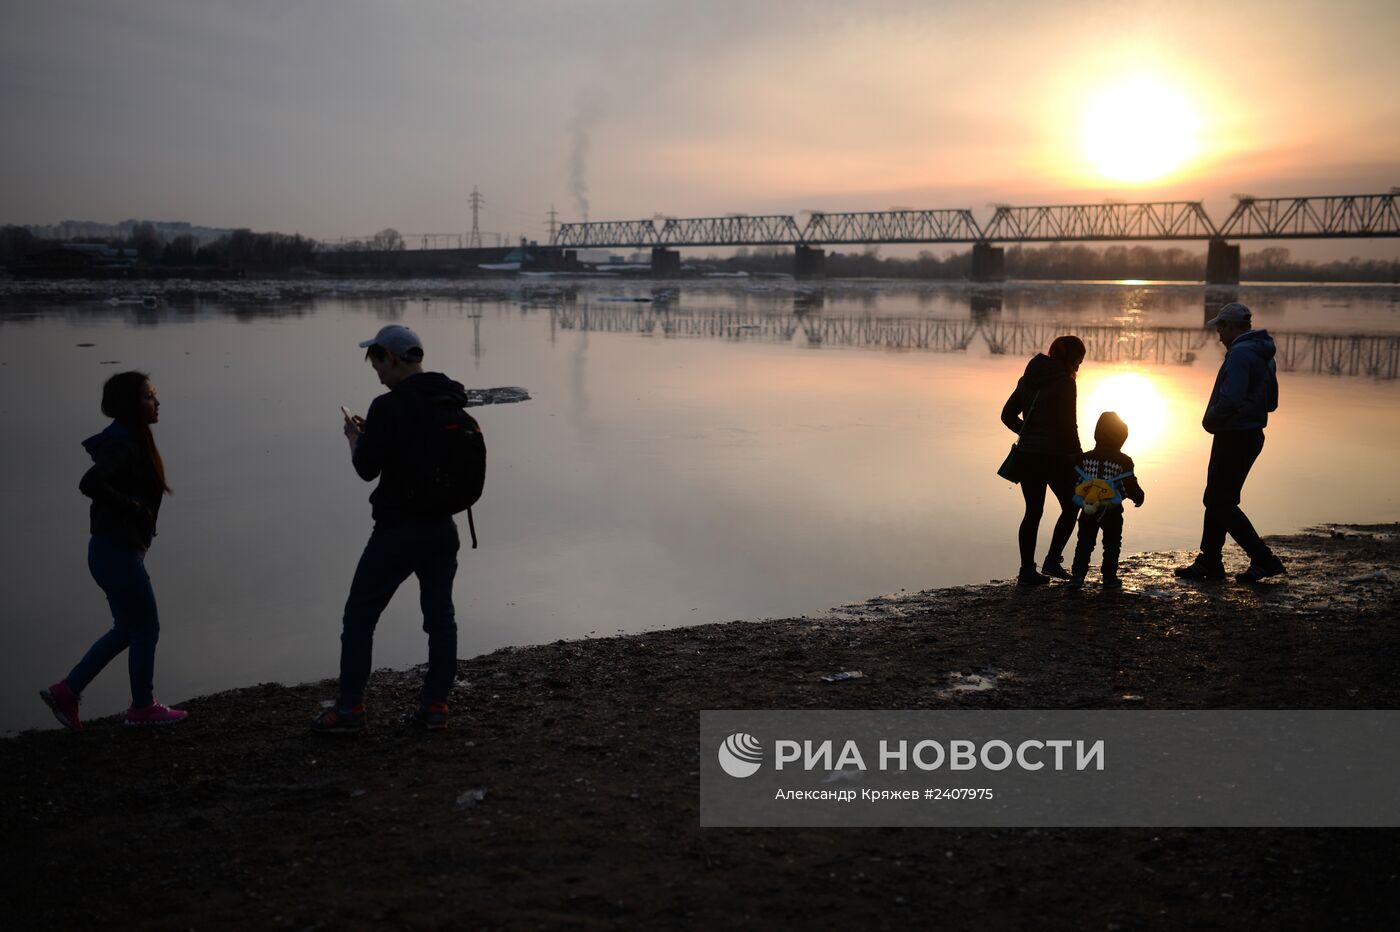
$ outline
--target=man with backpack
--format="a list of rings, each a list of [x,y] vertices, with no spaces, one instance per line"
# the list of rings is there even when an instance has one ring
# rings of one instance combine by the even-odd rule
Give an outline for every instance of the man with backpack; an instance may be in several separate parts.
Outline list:
[[[1175,568],[1176,577],[1207,581],[1226,578],[1222,552],[1228,533],[1251,559],[1248,569],[1234,576],[1239,583],[1251,583],[1287,573],[1286,567],[1261,538],[1240,506],[1243,485],[1264,444],[1269,414],[1278,408],[1279,392],[1275,359],[1276,345],[1266,330],[1253,330],[1251,309],[1235,301],[1225,305],[1205,326],[1215,329],[1226,353],[1215,382],[1201,426],[1213,436],[1204,498],[1205,513],[1199,554],[1191,564]]]
[[[360,346],[387,392],[375,398],[364,419],[346,414],[344,432],[350,444],[353,466],[364,481],[380,480],[370,498],[375,526],[358,564],[344,610],[338,700],[311,723],[314,731],[326,733],[358,732],[366,726],[364,696],[371,669],[373,633],[379,617],[401,583],[411,575],[417,575],[429,656],[416,720],[429,730],[446,729],[449,697],[456,671],[456,628],[452,594],[460,538],[452,515],[477,501],[484,477],[485,451],[478,423],[463,410],[468,400],[463,386],[440,373],[423,371],[423,343],[409,327],[389,324]]]

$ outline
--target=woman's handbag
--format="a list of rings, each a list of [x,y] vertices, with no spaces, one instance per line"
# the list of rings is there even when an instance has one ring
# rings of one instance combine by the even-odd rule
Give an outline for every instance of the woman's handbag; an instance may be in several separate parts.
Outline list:
[[[997,471],[997,475],[1012,483],[1019,483],[1021,479],[1020,465],[1018,461],[1018,444],[1013,442],[1007,455]]]
[[[1021,459],[1018,450],[1020,432],[1018,432],[1018,441],[1011,445],[1010,450],[997,471],[997,475],[1012,483],[1019,483],[1023,477]],[[1038,400],[1038,391],[1026,413],[1022,425],[1022,432]]]

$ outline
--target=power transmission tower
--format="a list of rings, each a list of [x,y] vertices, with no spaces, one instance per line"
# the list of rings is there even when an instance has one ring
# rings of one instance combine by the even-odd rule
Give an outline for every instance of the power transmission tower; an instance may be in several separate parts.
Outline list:
[[[479,227],[479,209],[484,203],[484,198],[474,185],[469,201],[472,214],[472,225],[468,244],[468,248],[482,248]]]
[[[547,214],[548,220],[549,242],[551,245],[555,242],[557,231],[557,211],[552,203],[551,207]]]

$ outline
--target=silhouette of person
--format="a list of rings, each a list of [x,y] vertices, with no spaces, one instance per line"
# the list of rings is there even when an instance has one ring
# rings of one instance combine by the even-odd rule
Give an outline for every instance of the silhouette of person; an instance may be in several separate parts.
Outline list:
[[[88,562],[90,573],[106,595],[113,618],[113,627],[95,642],[66,678],[39,693],[59,722],[71,730],[81,730],[80,703],[82,690],[117,656],[126,650],[132,700],[124,721],[125,726],[152,726],[177,724],[189,716],[186,711],[165,706],[153,698],[154,664],[160,625],[155,597],[144,559],[155,535],[157,519],[163,497],[169,493],[163,462],[150,427],[159,421],[160,401],[147,373],[128,371],[111,376],[104,384],[100,410],[113,421],[106,429],[82,442],[94,463],[80,480],[80,491],[91,499]]]
[[[1122,585],[1118,572],[1125,509],[1122,501],[1130,500],[1139,508],[1145,500],[1145,494],[1136,478],[1134,461],[1121,450],[1129,435],[1128,425],[1114,411],[1101,413],[1094,431],[1095,448],[1080,456],[1076,468],[1078,483],[1075,491],[1076,503],[1082,502],[1083,512],[1079,517],[1077,541],[1069,586],[1076,588],[1082,587],[1100,530],[1103,536],[1102,587],[1106,590],[1120,589]]]
[[[1202,580],[1220,580],[1226,577],[1222,553],[1227,534],[1234,539],[1250,558],[1249,568],[1235,577],[1237,581],[1250,583],[1287,572],[1283,564],[1260,537],[1240,505],[1243,486],[1264,445],[1268,414],[1278,408],[1278,391],[1274,342],[1266,330],[1252,330],[1250,308],[1235,301],[1224,306],[1206,326],[1215,329],[1226,350],[1201,425],[1213,437],[1203,502],[1205,509],[1200,551],[1192,563],[1173,570],[1178,577]]]
[[[1001,421],[1018,436],[1017,463],[1021,473],[1020,485],[1025,504],[1024,516],[1018,530],[1020,565],[1017,581],[1022,586],[1047,584],[1050,577],[1068,580],[1071,575],[1063,569],[1063,551],[1074,529],[1079,509],[1073,502],[1075,479],[1074,464],[1081,451],[1077,428],[1077,373],[1087,352],[1082,341],[1073,335],[1057,336],[1046,353],[1033,356],[1002,410]],[[1034,552],[1047,489],[1053,492],[1062,509],[1052,532],[1050,545],[1041,570],[1037,571]]]
[[[344,427],[355,470],[365,481],[380,480],[370,497],[374,527],[356,569],[344,610],[338,699],[312,722],[313,730],[324,733],[357,732],[366,727],[365,693],[371,670],[373,635],[380,616],[401,584],[412,574],[418,577],[424,630],[428,636],[428,665],[415,718],[430,731],[447,728],[448,699],[455,678],[457,631],[452,595],[460,540],[452,512],[422,495],[423,468],[431,469],[435,406],[465,407],[468,399],[463,386],[440,373],[423,371],[423,343],[409,327],[387,324],[373,339],[360,343],[380,382],[390,390],[374,399],[365,418],[346,416]]]

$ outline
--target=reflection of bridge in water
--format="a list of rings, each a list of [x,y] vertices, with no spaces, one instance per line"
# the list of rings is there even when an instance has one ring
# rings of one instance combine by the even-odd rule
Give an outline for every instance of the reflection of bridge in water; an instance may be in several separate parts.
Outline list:
[[[1083,324],[1060,321],[1007,321],[975,315],[967,318],[941,318],[926,316],[826,315],[803,310],[747,309],[706,310],[680,309],[667,304],[593,303],[585,301],[551,307],[551,326],[566,330],[778,343],[948,353],[959,353],[980,345],[993,355],[1028,356],[1045,349],[1058,334],[1073,334],[1084,340],[1092,362],[1152,365],[1191,365],[1200,353],[1216,346],[1216,334],[1198,327]],[[1279,331],[1270,329],[1278,347],[1277,364],[1282,371],[1394,380],[1400,375],[1400,336]]]

